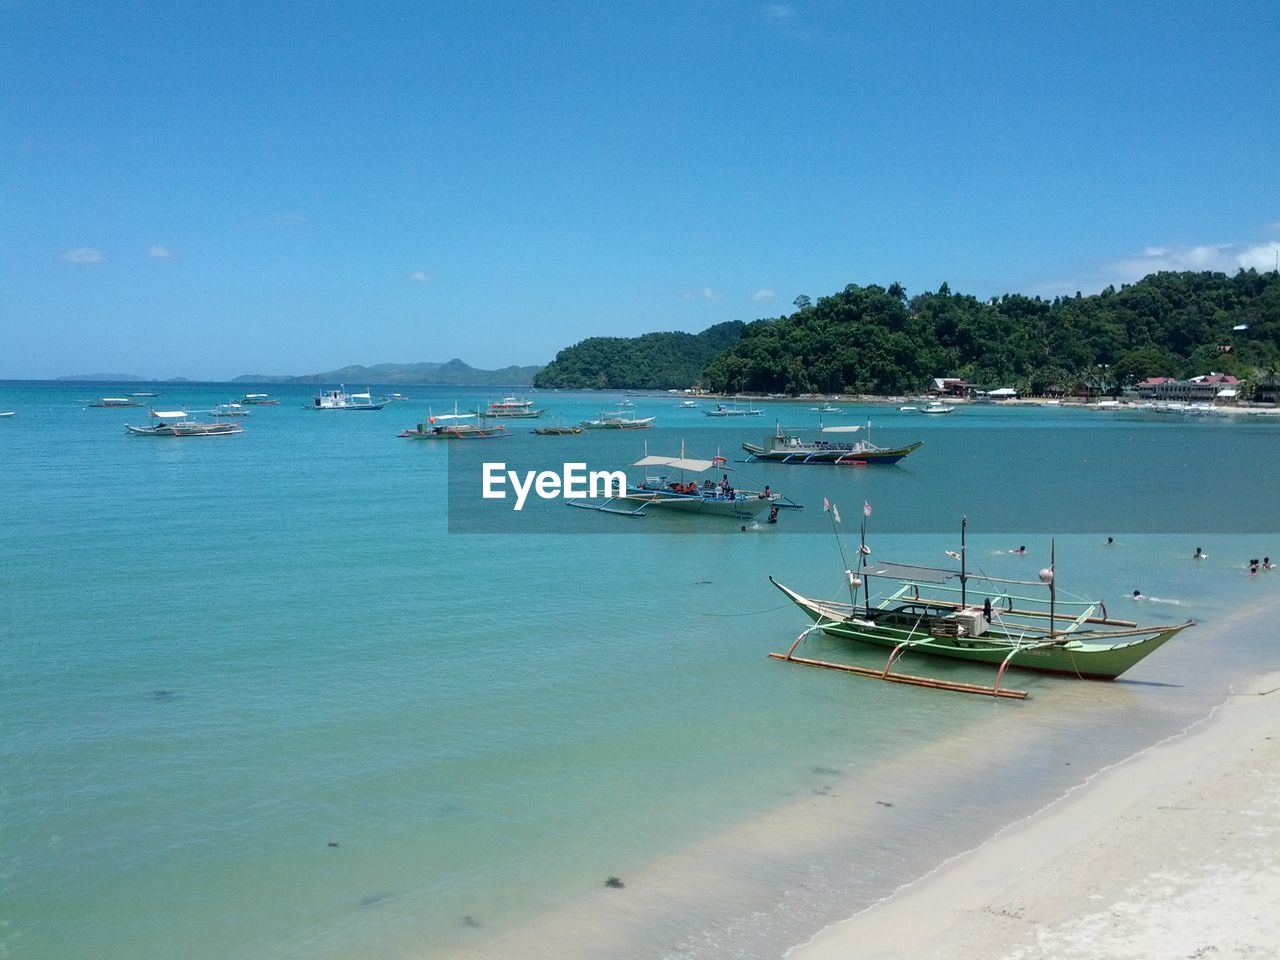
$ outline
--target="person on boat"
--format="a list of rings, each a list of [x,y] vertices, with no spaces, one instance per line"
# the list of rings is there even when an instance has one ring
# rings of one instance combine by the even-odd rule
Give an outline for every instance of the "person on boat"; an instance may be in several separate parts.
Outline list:
[[[766,485],[763,490],[758,494],[758,498],[767,500],[772,499],[772,494],[769,485]]]
[[[1203,554],[1201,547],[1197,546],[1193,555],[1192,559],[1199,560],[1206,558],[1207,555]]]
[[[992,622],[993,614],[991,599],[989,597],[984,600],[983,611],[983,615],[986,622],[988,623]]]

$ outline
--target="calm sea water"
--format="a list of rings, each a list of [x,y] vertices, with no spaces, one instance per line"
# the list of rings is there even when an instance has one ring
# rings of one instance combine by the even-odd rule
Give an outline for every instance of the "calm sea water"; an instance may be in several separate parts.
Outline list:
[[[1280,422],[1187,420],[1041,408],[968,408],[940,423],[885,408],[848,408],[849,422],[873,418],[880,443],[927,439],[900,467],[836,472],[755,465],[745,468],[808,505],[773,528],[741,530],[733,521],[651,518],[642,522],[564,509],[563,533],[450,534],[446,508],[449,450],[395,437],[425,415],[498,398],[476,390],[398,387],[414,399],[369,414],[304,411],[311,389],[265,386],[285,402],[254,409],[242,436],[193,440],[127,437],[121,427],[146,411],[86,409],[82,400],[148,386],[0,382],[0,487],[0,957],[447,957],[458,956],[773,957],[1110,764],[1202,717],[1245,677],[1280,664],[1268,618],[1280,594],[1280,572],[1247,576],[1248,558],[1280,555],[1280,527],[1266,480],[1280,469]],[[855,518],[868,500],[877,556],[934,564],[959,540],[955,529],[903,522],[916,508],[986,519],[970,529],[971,557],[991,575],[1030,576],[1048,562],[1049,534],[1009,506],[1025,501],[1135,505],[1105,516],[1115,545],[1086,523],[1055,533],[1060,584],[1141,620],[1202,621],[1114,685],[1018,675],[1031,700],[1006,703],[875,683],[769,661],[805,624],[768,583],[769,573],[807,593],[837,595],[841,555],[821,513],[824,496]],[[634,400],[661,428],[648,433],[536,439],[517,421],[513,436],[486,447],[496,458],[585,456],[613,467],[688,436],[722,436],[727,457],[774,422],[817,422],[805,406],[774,407],[761,419],[712,421],[664,396]],[[222,385],[160,385],[156,408],[200,409],[243,393]],[[566,423],[597,414],[617,397],[537,394]],[[873,664],[883,656],[813,639],[810,651]],[[932,668],[976,680],[964,666]]]

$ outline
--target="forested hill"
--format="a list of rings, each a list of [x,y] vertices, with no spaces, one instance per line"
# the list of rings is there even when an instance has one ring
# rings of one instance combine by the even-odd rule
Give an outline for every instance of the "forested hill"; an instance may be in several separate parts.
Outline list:
[[[591,337],[561,351],[535,378],[536,387],[578,389],[665,389],[690,387],[696,382],[707,363],[736,344],[744,327],[740,320],[715,325],[697,334],[678,332],[652,333],[633,338],[607,337]]]
[[[789,316],[748,323],[737,343],[707,364],[700,381],[710,390],[736,392],[900,394],[920,389],[934,377],[958,377],[985,386],[1012,386],[1029,393],[1070,392],[1082,384],[1113,390],[1149,376],[1190,376],[1219,371],[1245,378],[1275,378],[1280,349],[1280,274],[1244,269],[1231,278],[1221,273],[1160,272],[1119,290],[1109,287],[1097,295],[1044,299],[1011,294],[985,301],[951,292],[945,283],[939,291],[908,298],[901,285],[850,287],[811,303],[807,297],[796,298],[797,311]]]

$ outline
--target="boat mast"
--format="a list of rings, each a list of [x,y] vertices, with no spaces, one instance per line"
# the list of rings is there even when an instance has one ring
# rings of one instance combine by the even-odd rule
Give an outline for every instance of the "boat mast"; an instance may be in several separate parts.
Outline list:
[[[961,594],[961,607],[963,608],[966,604],[967,574],[967,551],[966,540],[967,514],[962,519],[961,544],[960,558],[961,562],[960,580]]]
[[[1052,637],[1055,631],[1054,620],[1055,615],[1056,593],[1056,578],[1055,574],[1056,556],[1056,540],[1051,540],[1051,559],[1048,582],[1050,601],[1049,624],[1049,636]]]
[[[859,570],[863,584],[864,598],[864,608],[865,616],[870,620],[870,595],[869,578],[866,574],[868,550],[865,543],[866,521],[865,507],[864,514],[861,524],[859,559]]]

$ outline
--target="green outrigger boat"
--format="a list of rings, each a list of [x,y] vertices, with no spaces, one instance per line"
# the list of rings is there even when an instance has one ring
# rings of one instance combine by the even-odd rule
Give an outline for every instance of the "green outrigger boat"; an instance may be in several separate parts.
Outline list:
[[[1008,667],[1096,680],[1114,680],[1195,621],[1149,627],[1109,616],[1101,601],[1058,599],[1053,565],[1041,571],[1039,581],[1020,581],[976,575],[966,569],[963,527],[959,570],[869,561],[864,534],[857,571],[846,570],[849,603],[808,598],[770,577],[771,582],[810,617],[814,624],[801,633],[786,654],[769,654],[775,659],[831,668],[883,680],[998,697],[1026,698],[1026,692],[1000,687]],[[893,672],[894,663],[907,651],[992,665],[999,670],[991,687]],[[803,639],[819,630],[826,634],[893,650],[883,668],[873,669],[795,656]],[[870,582],[874,577],[897,583],[897,587],[873,602]],[[1027,587],[1047,589],[1047,598],[1016,595],[1013,590]]]

